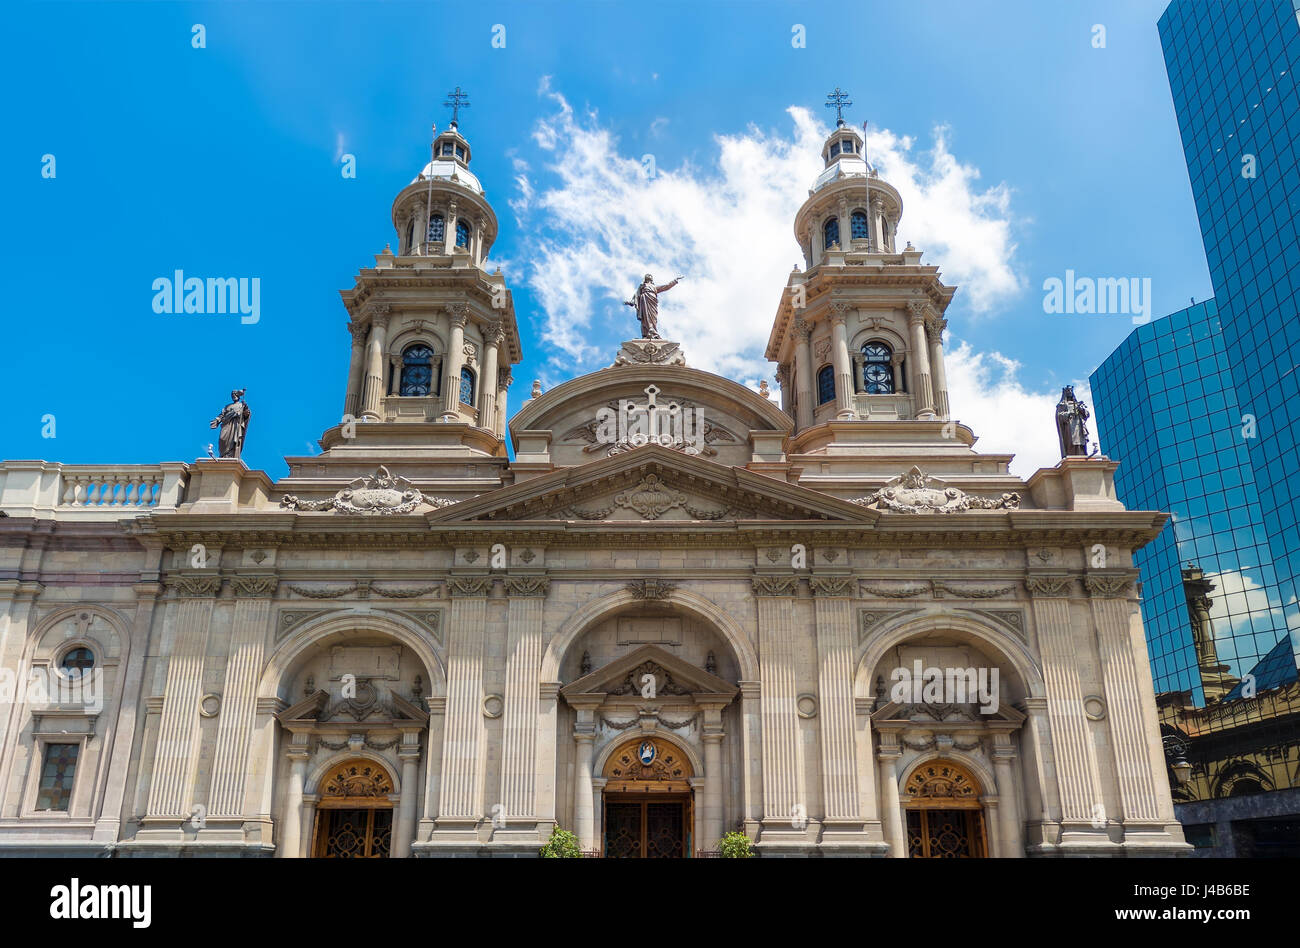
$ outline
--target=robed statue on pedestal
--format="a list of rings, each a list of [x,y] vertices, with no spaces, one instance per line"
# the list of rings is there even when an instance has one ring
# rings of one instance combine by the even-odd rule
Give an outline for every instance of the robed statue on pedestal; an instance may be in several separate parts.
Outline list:
[[[655,285],[653,275],[646,273],[642,285],[637,288],[633,299],[624,302],[624,305],[632,306],[636,311],[641,327],[641,337],[645,339],[661,339],[657,330],[658,294],[669,290],[680,282],[681,276],[664,285]]]
[[[251,413],[249,406],[242,399],[246,390],[240,389],[231,392],[231,403],[224,407],[220,414],[210,422],[210,428],[220,428],[219,445],[219,458],[240,458],[241,453]]]
[[[1056,419],[1061,453],[1062,457],[1085,457],[1089,455],[1087,422],[1090,414],[1085,404],[1077,399],[1072,386],[1064,386],[1061,398],[1056,407]]]

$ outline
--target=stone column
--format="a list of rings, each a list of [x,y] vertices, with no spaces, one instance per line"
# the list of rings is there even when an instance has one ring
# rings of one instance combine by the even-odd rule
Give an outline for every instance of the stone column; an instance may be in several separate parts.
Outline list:
[[[764,796],[763,818],[765,826],[789,827],[797,806],[807,807],[803,754],[796,704],[794,597],[799,580],[792,576],[754,577],[752,582],[758,605],[760,671],[762,691],[762,780]]]
[[[863,819],[860,813],[854,722],[853,670],[856,639],[850,597],[856,594],[856,580],[849,576],[819,576],[809,580],[814,594],[818,667],[818,717],[821,733],[823,792],[826,826],[822,840],[836,832],[862,832]]]
[[[908,322],[912,333],[912,360],[914,407],[917,418],[932,419],[934,415],[925,321],[928,304],[922,301],[913,301],[908,304],[911,314]]]
[[[895,351],[891,353],[891,377],[893,384],[894,393],[905,393],[909,391],[909,387],[906,383],[905,373],[903,371],[903,353]]]
[[[1013,767],[1015,752],[1008,735],[1001,734],[994,737],[993,757],[998,803],[998,831],[1002,842],[1001,855],[1005,858],[1020,858],[1024,856],[1023,829]]]
[[[896,237],[899,218],[896,214],[890,214],[887,218],[888,225],[886,239],[886,249],[888,253],[896,253]]]
[[[1007,857],[1002,831],[1002,824],[998,797],[992,794],[979,797],[979,802],[983,810],[983,817],[988,857],[996,859]]]
[[[595,847],[594,809],[592,764],[594,736],[594,726],[589,722],[583,725],[580,713],[578,727],[574,734],[576,753],[574,803],[575,834],[583,851],[593,851]]]
[[[804,318],[800,317],[795,320],[793,328],[796,341],[795,367],[796,371],[796,403],[797,421],[796,430],[803,430],[813,425],[813,409],[815,405],[812,382],[811,357],[809,342],[811,328]]]
[[[448,256],[453,255],[455,246],[456,223],[458,218],[457,210],[458,204],[454,201],[450,201],[448,207],[445,221],[443,253]]]
[[[781,391],[781,408],[786,414],[791,414],[793,402],[791,395],[791,379],[790,368],[788,364],[778,364],[775,374],[776,380]]]
[[[120,703],[114,727],[106,737],[109,755],[101,808],[92,838],[96,841],[116,842],[119,837],[127,779],[134,747],[144,679],[145,662],[153,619],[163,586],[155,581],[137,583],[134,588],[137,603],[124,665],[120,666],[123,677]],[[145,561],[141,570],[141,577],[157,578],[163,550],[153,542],[146,544]],[[22,601],[16,597],[8,603],[1,603],[0,614],[16,621],[22,613]],[[4,621],[0,619],[0,630],[22,629],[18,622],[6,629]],[[16,636],[17,642],[26,642],[26,635]],[[9,636],[0,634],[0,643]]]
[[[161,650],[166,656],[166,677],[162,710],[147,807],[147,817],[179,822],[190,817],[194,802],[193,795],[199,757],[199,705],[203,692],[202,670],[207,650],[209,622],[222,580],[214,575],[176,577],[173,583],[181,598],[174,641],[165,643]]]
[[[447,305],[451,330],[447,353],[444,362],[445,375],[443,385],[444,407],[440,421],[452,423],[460,421],[459,409],[461,372],[464,362],[464,328],[468,321],[468,303],[456,302]]]
[[[372,308],[370,322],[371,326],[367,352],[367,363],[362,402],[362,419],[372,422],[378,422],[383,420],[381,408],[384,391],[384,382],[383,378],[386,353],[386,334],[392,309],[386,304],[380,304]]]
[[[539,675],[543,654],[543,611],[550,580],[543,576],[510,576],[503,581],[508,598],[505,687],[503,717],[503,748],[500,798],[507,820],[534,821],[537,815],[536,800],[537,744]]]
[[[877,756],[881,764],[880,778],[881,782],[881,811],[885,838],[890,847],[889,856],[893,858],[907,858],[907,845],[902,819],[901,803],[898,787],[897,760],[901,757],[901,751],[897,745],[886,745],[883,741]]]
[[[848,349],[846,319],[851,306],[843,302],[831,302],[831,319],[833,335],[832,355],[836,378],[837,420],[852,420],[856,415],[853,403],[852,365]]]
[[[702,839],[695,840],[695,849],[714,849],[723,835],[723,724],[723,705],[701,703],[705,723],[701,735],[705,748],[705,802],[701,824],[703,835]]]
[[[839,244],[842,250],[852,250],[852,238],[849,213],[846,199],[842,198],[837,202],[837,214],[840,236]]]
[[[1105,813],[1095,749],[1084,714],[1080,667],[1092,664],[1093,658],[1083,637],[1075,634],[1070,621],[1069,592],[1074,580],[1069,576],[1043,575],[1026,578],[1026,586],[1033,598],[1033,610],[1046,688],[1047,719],[1051,734],[1061,801],[1063,832],[1104,834],[1103,830],[1090,828],[1095,819],[1107,820],[1113,815]]]
[[[302,799],[300,829],[300,842],[297,857],[302,858],[310,858],[316,810],[316,806],[319,799],[317,795],[304,795]]]
[[[882,197],[877,194],[872,196],[870,201],[871,213],[871,223],[872,251],[880,253],[887,252],[884,234],[883,211],[884,202]]]
[[[556,818],[557,802],[557,745],[558,693],[561,683],[557,681],[548,681],[540,683],[537,695],[537,742],[535,780],[535,810],[539,821],[553,822]]]
[[[508,368],[498,368],[497,397],[495,429],[498,438],[504,440],[507,434],[507,417],[508,413],[507,400],[508,389],[513,380],[511,373]],[[500,359],[500,352],[497,358]]]
[[[929,355],[933,383],[934,407],[937,414],[943,421],[949,418],[949,405],[943,354],[942,333],[947,325],[947,320],[936,318],[927,328]]]
[[[352,339],[347,388],[345,396],[344,414],[356,418],[359,409],[361,392],[364,380],[366,327],[364,323],[352,322],[347,325]]]
[[[1026,781],[1027,816],[1039,822],[1043,838],[1053,835],[1061,820],[1061,810],[1048,715],[1048,698],[1041,696],[1032,696],[1024,699],[1019,705],[1028,717],[1025,724],[1028,736],[1022,747],[1026,767],[1033,778]]]
[[[257,715],[257,690],[264,663],[263,658],[265,642],[270,630],[271,599],[278,584],[276,576],[231,576],[230,583],[236,597],[229,653],[218,720],[211,786],[209,792],[209,815],[218,818],[234,818],[251,814],[246,795],[246,783],[252,761],[249,754]]]
[[[751,837],[756,834],[758,821],[762,819],[762,784],[763,766],[762,762],[761,699],[761,683],[754,681],[740,681],[741,715],[743,729],[741,734],[742,784],[742,818]]]
[[[816,228],[811,225],[807,233],[807,238],[811,251],[812,266],[817,266],[822,262],[824,254],[822,248],[822,235],[816,232]]]
[[[851,353],[851,366],[853,373],[853,393],[858,394],[865,393],[864,382],[865,358],[860,352],[858,353]]]
[[[402,765],[401,788],[392,841],[392,854],[394,858],[404,858],[409,856],[414,838],[416,809],[418,793],[418,769],[419,755],[418,732],[412,732],[408,743],[406,734],[403,735],[403,744],[398,753]]]
[[[495,417],[498,375],[498,352],[505,335],[499,323],[484,327],[485,352],[479,386],[479,427],[494,432],[496,427]]]
[[[477,838],[477,827],[483,814],[484,761],[485,731],[482,705],[486,599],[493,581],[490,576],[451,576],[447,585],[451,598],[447,624],[447,693],[438,830],[456,834],[461,838]]]
[[[1172,803],[1158,723],[1146,710],[1142,685],[1142,673],[1149,673],[1144,637],[1139,633],[1135,634],[1130,621],[1137,610],[1127,593],[1133,577],[1125,574],[1091,574],[1085,578],[1096,630],[1109,729],[1124,822],[1162,824],[1173,819]],[[1141,656],[1140,671],[1135,652]]]
[[[285,798],[281,838],[275,854],[281,858],[298,858],[301,849],[302,809],[306,765],[309,754],[304,743],[291,749],[288,756],[291,761],[291,768]]]

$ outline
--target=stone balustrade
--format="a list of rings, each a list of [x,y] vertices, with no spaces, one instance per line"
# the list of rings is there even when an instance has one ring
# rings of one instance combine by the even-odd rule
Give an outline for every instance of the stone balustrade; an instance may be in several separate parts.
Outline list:
[[[177,462],[148,465],[69,465],[38,461],[7,461],[0,464],[0,510],[11,517],[31,516],[70,515],[78,519],[131,516],[158,509],[175,509],[182,499],[189,469],[188,465]]]

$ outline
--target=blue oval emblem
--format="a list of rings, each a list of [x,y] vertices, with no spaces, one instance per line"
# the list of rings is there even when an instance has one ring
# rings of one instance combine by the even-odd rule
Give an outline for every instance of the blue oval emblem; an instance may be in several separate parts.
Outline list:
[[[638,757],[641,763],[648,766],[654,761],[657,752],[655,746],[649,741],[643,741],[638,750]]]

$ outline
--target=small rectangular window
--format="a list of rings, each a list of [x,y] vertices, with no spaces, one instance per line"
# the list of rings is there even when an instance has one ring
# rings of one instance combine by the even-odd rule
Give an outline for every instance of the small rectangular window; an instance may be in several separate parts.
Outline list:
[[[45,745],[45,749],[35,810],[68,811],[75,778],[76,765],[80,748],[80,744],[50,743]]]

